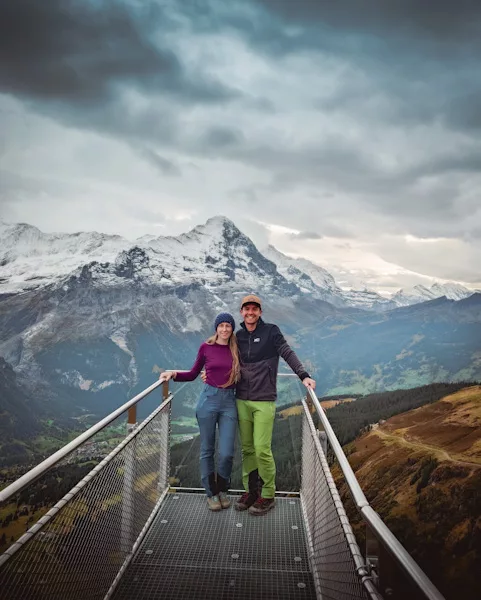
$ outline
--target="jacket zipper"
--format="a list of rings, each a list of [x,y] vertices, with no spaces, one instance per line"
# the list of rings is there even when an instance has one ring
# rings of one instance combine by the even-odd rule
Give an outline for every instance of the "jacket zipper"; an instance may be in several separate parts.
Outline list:
[[[249,335],[248,356],[248,359],[250,359],[251,348],[251,344],[252,332],[250,332]],[[248,395],[250,398],[250,376],[249,379],[249,386]]]

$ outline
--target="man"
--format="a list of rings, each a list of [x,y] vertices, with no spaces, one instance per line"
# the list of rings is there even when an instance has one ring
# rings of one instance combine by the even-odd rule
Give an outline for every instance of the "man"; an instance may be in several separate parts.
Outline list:
[[[309,375],[294,352],[287,343],[277,325],[266,323],[262,320],[262,303],[257,295],[248,295],[241,300],[240,313],[243,319],[240,330],[236,333],[241,361],[241,379],[236,388],[236,398],[242,454],[243,485],[246,491],[235,505],[236,510],[248,510],[251,515],[263,515],[274,507],[275,482],[276,468],[271,448],[272,434],[276,410],[275,403],[277,396],[277,376],[279,357],[283,358],[306,387],[315,388],[315,382]]]

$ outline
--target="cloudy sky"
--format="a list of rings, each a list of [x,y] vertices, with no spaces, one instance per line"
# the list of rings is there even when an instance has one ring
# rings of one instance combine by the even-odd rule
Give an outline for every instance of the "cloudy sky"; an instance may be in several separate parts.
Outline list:
[[[0,217],[9,222],[26,221],[47,232],[90,230],[118,233],[132,239],[144,234],[177,235],[220,213],[230,218],[260,246],[271,243],[291,256],[303,256],[331,270],[344,286],[364,284],[383,293],[418,283],[450,280],[481,289],[481,2],[463,0],[338,0],[228,0],[1,0],[0,39]]]

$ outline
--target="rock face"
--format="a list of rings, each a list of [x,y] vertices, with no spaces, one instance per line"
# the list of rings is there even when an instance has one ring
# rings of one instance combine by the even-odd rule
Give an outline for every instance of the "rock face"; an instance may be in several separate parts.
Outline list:
[[[238,308],[240,298],[251,291],[262,295],[265,320],[278,323],[308,368],[319,380],[319,393],[362,392],[419,385],[433,381],[481,378],[481,337],[480,294],[456,302],[443,298],[390,311],[390,303],[373,292],[344,292],[327,271],[304,260],[292,260],[270,247],[263,253],[232,222],[223,217],[215,217],[179,237],[144,237],[132,243],[122,238],[95,233],[65,234],[44,234],[30,225],[0,225],[0,355],[15,370],[20,382],[54,392],[73,411],[86,410],[102,415],[150,384],[162,368],[190,368],[200,342],[211,334],[216,313],[228,310],[239,320]],[[195,386],[186,386],[173,412],[191,414],[195,398]]]

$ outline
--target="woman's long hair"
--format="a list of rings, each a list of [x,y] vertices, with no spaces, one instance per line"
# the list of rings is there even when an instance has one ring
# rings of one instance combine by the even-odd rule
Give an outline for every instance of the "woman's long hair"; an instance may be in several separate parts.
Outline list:
[[[238,349],[237,340],[234,330],[233,330],[228,343],[231,352],[232,358],[232,366],[227,383],[219,387],[225,388],[230,386],[236,383],[240,380],[240,362]],[[216,332],[213,336],[209,337],[206,341],[207,344],[212,345],[216,343],[218,336]]]

